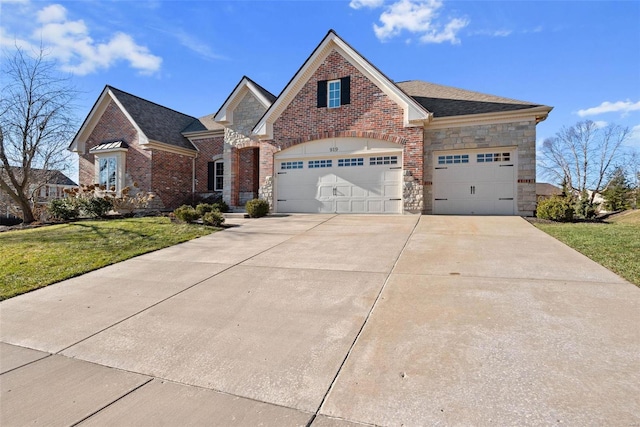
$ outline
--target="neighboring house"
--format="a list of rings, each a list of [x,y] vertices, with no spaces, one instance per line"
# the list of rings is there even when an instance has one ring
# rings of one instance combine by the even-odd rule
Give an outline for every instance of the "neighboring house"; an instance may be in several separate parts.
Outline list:
[[[104,89],[69,148],[80,155],[80,183],[103,183],[118,190],[136,181],[142,190],[154,192],[165,208],[173,208],[193,195],[219,195],[232,206],[241,206],[254,196],[268,200],[274,212],[394,213],[532,215],[536,206],[535,159],[536,124],[545,119],[552,107],[418,81],[394,82],[331,30],[277,97],[247,77],[243,77],[216,113],[198,119],[177,112],[108,86]]]
[[[77,187],[76,183],[59,170],[54,170],[32,169],[31,172],[30,196],[34,204],[45,204],[54,199],[65,197],[66,194],[64,190]],[[21,208],[4,192],[0,190],[0,215],[7,218],[12,217],[21,217]],[[22,177],[21,168],[15,167],[13,169],[17,176]]]
[[[536,196],[538,201],[551,198],[551,197],[562,194],[562,189],[558,187],[548,183],[536,183]]]

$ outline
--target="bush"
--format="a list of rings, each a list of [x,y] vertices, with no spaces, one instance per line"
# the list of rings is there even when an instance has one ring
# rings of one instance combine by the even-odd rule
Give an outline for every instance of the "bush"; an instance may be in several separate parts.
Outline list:
[[[246,211],[248,215],[252,218],[257,218],[262,217],[268,214],[269,210],[269,205],[267,201],[262,199],[252,199],[247,202],[245,206]]]
[[[207,213],[211,212],[218,209],[215,208],[213,204],[201,203],[194,208],[200,217],[202,217]]]
[[[81,201],[80,204],[81,210],[87,215],[91,217],[98,218],[102,218],[106,216],[109,211],[113,208],[113,204],[111,199],[97,196],[93,196],[77,199]]]
[[[218,201],[220,202],[216,202],[211,205],[218,210],[218,211],[225,213],[229,211],[229,207],[227,203],[222,200]]]
[[[183,205],[178,208],[174,210],[174,214],[177,219],[184,222],[188,223],[193,222],[201,217],[195,209],[191,206],[187,205]]]
[[[559,196],[554,196],[548,199],[542,200],[538,203],[536,214],[538,218],[556,221],[569,222],[573,220],[574,216],[574,210],[571,199]]]
[[[75,219],[79,216],[80,212],[80,208],[74,199],[68,198],[63,198],[61,199],[55,199],[49,202],[47,209],[50,215],[54,218],[60,220],[66,220],[64,221]]]
[[[224,223],[225,219],[221,212],[217,210],[213,210],[205,213],[202,217],[203,224],[212,226],[219,227]]]

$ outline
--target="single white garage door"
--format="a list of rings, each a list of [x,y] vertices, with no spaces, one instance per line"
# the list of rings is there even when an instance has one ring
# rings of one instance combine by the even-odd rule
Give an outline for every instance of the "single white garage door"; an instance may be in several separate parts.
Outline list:
[[[493,149],[491,150],[460,150],[448,152],[439,152],[434,155],[433,188],[433,214],[472,215],[514,215],[516,211],[516,178],[515,149]]]
[[[278,212],[317,213],[402,213],[402,171],[401,154],[386,155],[356,155],[338,156],[334,157],[276,160],[276,208]]]

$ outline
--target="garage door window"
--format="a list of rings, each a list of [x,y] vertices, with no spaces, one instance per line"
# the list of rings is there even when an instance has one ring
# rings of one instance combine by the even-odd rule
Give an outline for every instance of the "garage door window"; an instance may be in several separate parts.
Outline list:
[[[332,160],[312,160],[308,161],[308,168],[328,168],[332,167]]]
[[[445,164],[465,164],[469,163],[469,157],[468,153],[463,155],[442,155],[438,157],[438,164],[442,165]]]
[[[370,160],[370,165],[396,165],[398,162],[398,157],[396,156],[382,156],[378,157],[371,157]]]
[[[510,153],[485,153],[481,154],[477,154],[477,163],[481,163],[502,162],[506,162],[510,161]]]
[[[303,162],[301,161],[289,161],[287,162],[282,162],[281,164],[281,168],[282,170],[295,169],[303,169]]]
[[[345,159],[338,159],[338,167],[363,166],[364,162],[364,158],[347,158]]]

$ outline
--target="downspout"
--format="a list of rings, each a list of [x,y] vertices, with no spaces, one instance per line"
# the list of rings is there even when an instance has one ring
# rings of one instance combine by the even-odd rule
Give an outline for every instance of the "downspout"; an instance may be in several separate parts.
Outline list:
[[[192,158],[192,200],[195,200],[196,186],[196,159],[198,155],[196,152],[196,156]]]

